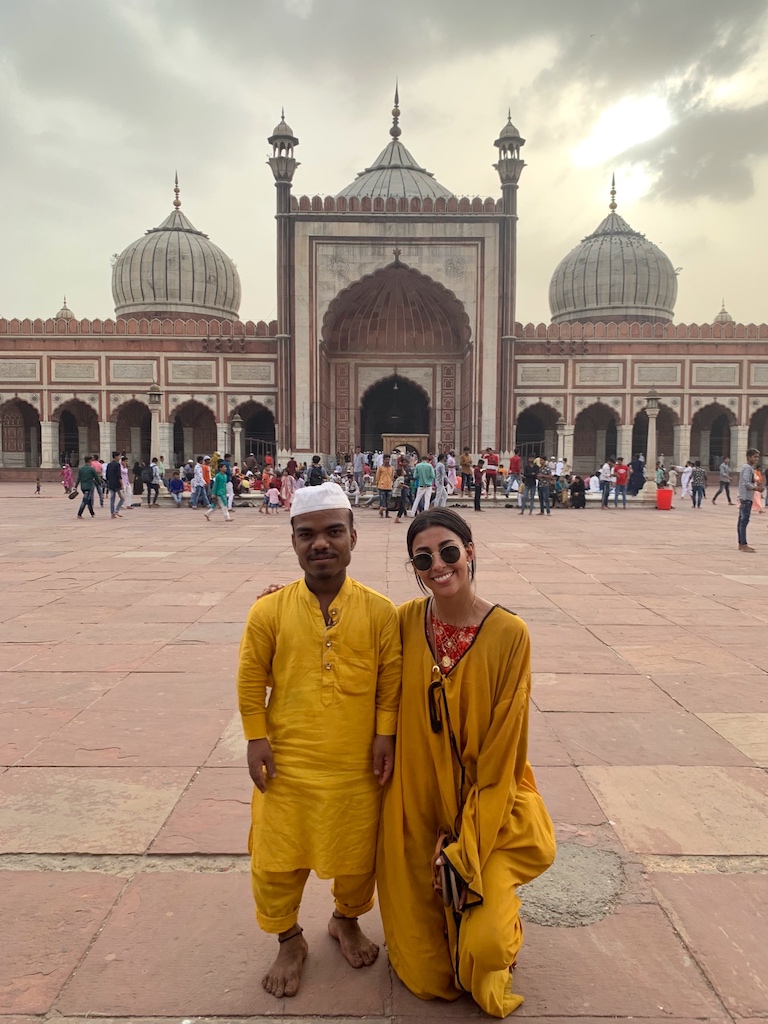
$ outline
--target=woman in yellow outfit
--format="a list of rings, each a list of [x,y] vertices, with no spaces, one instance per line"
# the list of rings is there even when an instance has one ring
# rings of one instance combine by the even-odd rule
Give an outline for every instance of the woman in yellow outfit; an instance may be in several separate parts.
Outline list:
[[[394,775],[384,799],[377,856],[377,884],[390,961],[401,979],[419,998],[455,999],[467,991],[486,1013],[503,1018],[523,1002],[513,990],[511,971],[523,938],[516,887],[541,875],[554,861],[555,845],[552,823],[537,789],[527,757],[531,649],[526,625],[514,614],[477,596],[474,587],[474,548],[470,528],[457,513],[440,507],[419,515],[410,526],[406,543],[418,584],[428,597],[406,603],[399,610],[403,648],[403,680]],[[439,832],[445,838],[436,849]]]

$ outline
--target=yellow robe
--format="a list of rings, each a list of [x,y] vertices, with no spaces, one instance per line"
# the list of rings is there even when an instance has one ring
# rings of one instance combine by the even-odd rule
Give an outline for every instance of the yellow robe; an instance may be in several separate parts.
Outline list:
[[[241,643],[238,676],[238,696],[245,737],[270,739],[278,777],[268,781],[266,794],[253,790],[253,869],[278,873],[311,868],[320,878],[362,874],[373,871],[381,794],[372,766],[372,745],[375,734],[395,734],[401,675],[401,648],[396,609],[390,600],[347,577],[329,612],[334,625],[327,626],[316,597],[309,591],[303,579],[257,601],[251,609]],[[272,691],[267,705],[267,687]]]
[[[523,1001],[512,991],[510,969],[523,939],[515,887],[540,875],[554,860],[555,844],[552,823],[536,787],[527,756],[530,673],[530,644],[527,628],[521,620],[497,605],[488,613],[471,648],[443,681],[451,725],[465,770],[464,803],[458,840],[445,849],[448,859],[469,886],[468,909],[456,917],[431,891],[431,861],[439,828],[453,831],[459,810],[460,768],[451,747],[445,706],[440,705],[441,733],[431,729],[428,694],[434,661],[426,635],[426,600],[418,599],[399,608],[403,646],[403,681],[394,776],[384,798],[376,867],[379,898],[390,960],[401,980],[419,997],[454,999],[466,990],[487,1013],[503,1018]]]

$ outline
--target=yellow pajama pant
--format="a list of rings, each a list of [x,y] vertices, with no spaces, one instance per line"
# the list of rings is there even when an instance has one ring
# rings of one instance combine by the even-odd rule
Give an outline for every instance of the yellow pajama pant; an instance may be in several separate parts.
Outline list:
[[[293,927],[297,922],[303,892],[310,870],[302,869],[286,872],[255,871],[252,866],[251,874],[253,895],[255,900],[257,921],[262,930],[269,933],[280,933]],[[336,912],[340,917],[355,918],[371,910],[374,902],[375,873],[371,872],[367,874],[340,876],[334,879],[332,889]]]

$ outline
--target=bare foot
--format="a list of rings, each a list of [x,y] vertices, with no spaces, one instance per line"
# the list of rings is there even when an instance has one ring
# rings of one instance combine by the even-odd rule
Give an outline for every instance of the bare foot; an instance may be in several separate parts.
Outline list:
[[[280,944],[278,955],[262,979],[262,984],[266,991],[278,998],[295,996],[299,989],[303,967],[308,951],[308,946],[301,932]]]
[[[359,968],[372,965],[378,957],[379,947],[362,932],[356,919],[345,918],[332,916],[328,925],[329,934],[339,942],[342,954],[352,967]]]

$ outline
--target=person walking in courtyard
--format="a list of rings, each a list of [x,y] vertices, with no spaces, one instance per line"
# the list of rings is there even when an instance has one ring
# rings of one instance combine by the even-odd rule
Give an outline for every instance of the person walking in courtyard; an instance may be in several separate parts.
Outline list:
[[[190,508],[195,509],[201,501],[206,509],[210,509],[210,503],[208,495],[203,466],[204,460],[204,456],[198,456],[194,470],[194,474],[192,484],[192,492],[190,500]]]
[[[691,461],[687,461],[681,471],[681,498],[685,498],[691,494],[691,480],[693,472],[693,464]]]
[[[517,484],[516,491],[519,490],[521,482],[522,464],[518,448],[515,448],[509,462],[509,469],[505,489],[506,496],[509,496],[515,482]]]
[[[481,597],[474,583],[476,553],[469,524],[454,510],[434,508],[413,520],[407,535],[408,556],[423,596],[398,608],[403,647],[403,680],[393,778],[384,795],[376,865],[379,900],[390,962],[400,979],[418,998],[455,1000],[468,992],[483,1012],[502,1019],[523,1003],[511,973],[523,940],[517,888],[544,873],[556,856],[554,829],[527,758],[530,696],[530,641],[527,627],[516,615]],[[437,1017],[455,1016],[437,1008]]]
[[[121,509],[124,503],[123,483],[119,453],[115,451],[112,454],[112,458],[106,466],[105,472],[107,487],[109,491],[110,509],[111,518],[121,517]]]
[[[414,476],[417,486],[416,495],[408,517],[413,518],[419,510],[419,506],[423,502],[424,511],[428,510],[435,478],[435,471],[429,460],[429,456],[425,454],[414,470]]]
[[[630,470],[630,476],[627,490],[630,496],[635,496],[643,489],[645,482],[645,476],[644,463],[641,459],[639,454],[636,454],[630,462],[629,466]]]
[[[548,467],[546,467],[538,474],[538,485],[539,515],[551,515],[551,490],[553,478]]]
[[[615,463],[613,459],[609,458],[602,464],[599,474],[599,481],[601,493],[601,508],[607,509],[608,505],[611,487],[614,480],[613,468]]]
[[[100,483],[100,477],[92,466],[92,457],[86,455],[83,466],[79,468],[76,483],[76,488],[79,487],[82,497],[77,515],[78,519],[83,517],[83,513],[87,508],[92,519],[95,515],[93,504],[94,496],[94,491]]]
[[[627,491],[629,475],[629,469],[624,463],[622,457],[617,457],[614,472],[615,483],[614,488],[614,507],[618,509],[619,497],[621,497],[623,502],[623,508],[626,509],[627,505]]]
[[[745,464],[741,468],[738,485],[739,513],[737,527],[738,550],[746,552],[755,552],[754,548],[747,544],[747,529],[752,511],[754,494],[764,492],[764,484],[756,481],[755,469],[760,457],[759,450],[750,447],[747,452]]]
[[[532,514],[536,494],[539,471],[533,456],[529,456],[523,470],[523,481],[524,489],[521,509],[519,514],[524,515],[527,506],[530,514]]]
[[[719,468],[719,486],[717,491],[711,500],[714,505],[717,499],[724,490],[729,505],[733,504],[730,494],[730,481],[731,473],[730,460],[727,456],[723,458]]]
[[[225,521],[231,521],[231,516],[227,504],[227,479],[226,468],[223,461],[220,461],[217,468],[217,472],[214,478],[212,486],[212,500],[213,504],[208,508],[204,514],[207,521],[210,521],[210,517],[217,508],[221,508]]]
[[[483,487],[483,477],[484,461],[480,458],[473,470],[474,478],[474,512],[482,512],[481,502]]]
[[[356,446],[353,457],[353,473],[361,493],[364,491],[364,479],[365,469],[367,465],[367,460],[365,455],[359,446]]]
[[[692,507],[700,509],[704,494],[707,480],[706,471],[701,465],[700,460],[696,460],[693,467],[690,479]]]
[[[390,455],[384,455],[382,459],[382,463],[376,470],[374,485],[378,490],[379,496],[379,516],[390,517],[389,510],[389,506],[394,479],[394,470],[390,463]]]
[[[459,458],[459,462],[461,477],[461,495],[463,496],[471,494],[474,485],[473,480],[473,466],[472,459],[469,448],[465,446]]]
[[[446,463],[446,455],[441,453],[437,457],[437,461],[435,467],[435,496],[434,507],[447,507],[448,483]]]
[[[259,599],[250,610],[241,643],[237,685],[249,770],[254,785],[250,839],[251,879],[259,927],[278,938],[278,955],[262,979],[263,988],[277,998],[296,996],[308,947],[298,920],[303,891],[310,872],[333,881],[334,909],[327,928],[350,965],[358,969],[374,964],[380,948],[362,932],[357,919],[374,907],[375,861],[382,791],[392,774],[402,666],[398,617],[392,601],[351,579],[346,573],[357,540],[350,503],[339,486],[328,483],[297,492],[291,512],[292,541],[304,578]]]
[[[494,452],[492,448],[486,447],[484,458],[485,466],[485,477],[486,497],[490,497],[490,487],[493,486],[495,500],[497,496],[498,475],[499,465],[499,456]]]
[[[61,470],[61,480],[65,495],[68,495],[75,485],[74,478],[70,464],[67,461]]]

